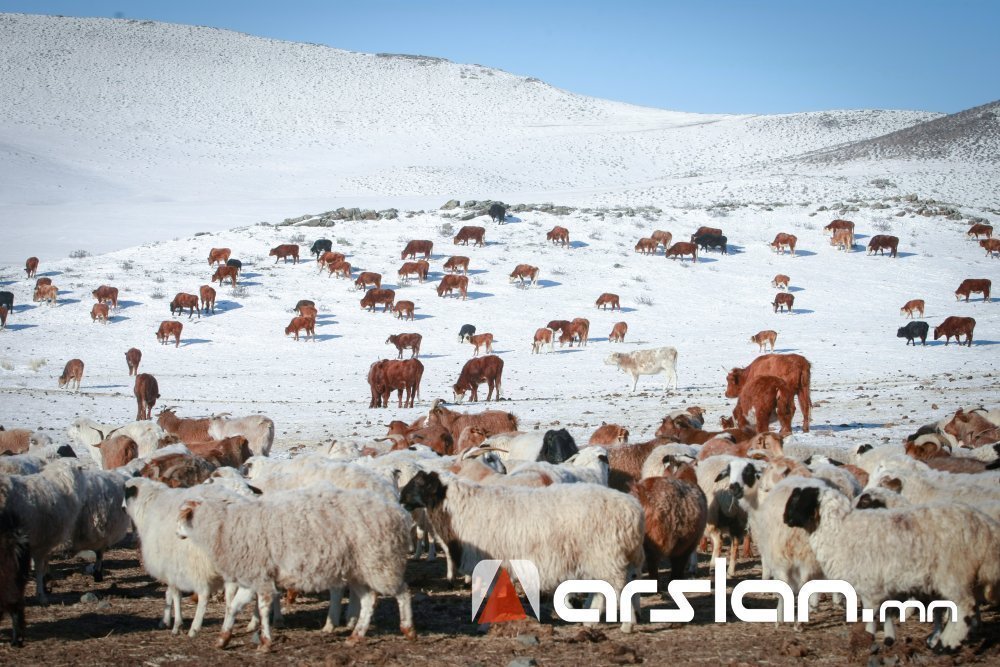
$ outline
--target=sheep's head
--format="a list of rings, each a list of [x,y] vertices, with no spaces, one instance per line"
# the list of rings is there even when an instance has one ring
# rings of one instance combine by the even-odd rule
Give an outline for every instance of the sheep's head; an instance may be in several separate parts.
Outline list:
[[[181,539],[186,539],[190,536],[192,524],[196,510],[201,505],[201,501],[191,500],[187,500],[181,507],[178,517],[176,532],[177,536]]]
[[[441,482],[440,478],[436,472],[420,471],[400,490],[400,504],[409,511],[421,508],[434,509],[443,502],[448,488]]]
[[[820,489],[812,487],[794,489],[787,502],[783,515],[784,523],[789,526],[803,528],[808,532],[813,532],[819,524]]]

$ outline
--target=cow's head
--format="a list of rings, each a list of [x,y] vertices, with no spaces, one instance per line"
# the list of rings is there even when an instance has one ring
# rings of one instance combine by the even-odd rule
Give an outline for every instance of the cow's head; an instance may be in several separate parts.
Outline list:
[[[732,368],[727,375],[727,387],[724,395],[728,398],[737,398],[742,388],[745,378],[745,369],[739,368]]]
[[[605,365],[614,365],[619,366],[624,353],[615,352],[610,354],[604,361]],[[560,342],[562,342],[562,337],[560,337]]]

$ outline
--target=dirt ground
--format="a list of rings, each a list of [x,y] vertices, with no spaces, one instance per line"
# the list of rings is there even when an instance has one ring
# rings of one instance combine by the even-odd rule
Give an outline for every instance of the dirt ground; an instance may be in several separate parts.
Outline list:
[[[286,610],[286,628],[276,632],[271,654],[260,654],[243,618],[230,646],[225,652],[214,647],[223,612],[221,601],[211,601],[201,635],[194,639],[157,628],[163,607],[164,588],[146,576],[133,549],[117,549],[107,554],[104,583],[94,584],[81,558],[54,561],[51,604],[43,608],[34,603],[34,583],[28,585],[27,642],[22,650],[9,647],[9,619],[0,628],[0,664],[33,665],[115,664],[120,665],[263,664],[504,666],[516,658],[529,658],[541,666],[617,665],[622,664],[788,665],[805,662],[828,665],[857,664],[917,665],[1000,664],[1000,613],[993,609],[983,613],[983,623],[957,655],[936,655],[923,642],[931,627],[914,621],[897,625],[898,644],[874,653],[861,625],[849,626],[843,622],[843,611],[824,600],[804,631],[796,632],[790,625],[713,623],[713,596],[706,594],[690,597],[697,616],[692,624],[650,624],[644,619],[632,635],[622,634],[617,626],[584,627],[561,622],[541,624],[532,621],[496,625],[486,634],[469,620],[470,594],[466,586],[449,587],[444,578],[444,562],[411,562],[407,578],[414,593],[414,612],[419,636],[416,642],[404,641],[398,632],[398,615],[394,599],[380,599],[367,643],[358,647],[345,647],[346,629],[329,636],[319,631],[325,619],[326,601],[316,596],[304,596]],[[745,560],[729,584],[759,576],[759,560]],[[194,604],[184,602],[185,628],[193,615]],[[643,597],[643,608],[663,605],[652,595]],[[702,555],[699,576],[707,578],[707,555]],[[98,597],[97,602],[81,602],[81,596],[90,591]]]

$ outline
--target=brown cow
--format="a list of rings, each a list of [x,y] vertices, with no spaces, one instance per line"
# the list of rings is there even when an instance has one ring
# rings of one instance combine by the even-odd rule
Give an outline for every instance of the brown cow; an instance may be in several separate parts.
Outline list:
[[[797,242],[797,238],[795,235],[784,233],[778,233],[775,238],[770,244],[774,251],[784,255],[784,247],[788,247],[792,256],[795,257],[795,247]]]
[[[922,318],[924,315],[925,301],[921,299],[915,299],[907,302],[900,310],[900,314],[904,314],[909,318],[913,318],[916,311]]]
[[[996,254],[997,257],[1000,257],[1000,239],[995,239],[991,238],[979,242],[981,247],[986,250],[987,257]]]
[[[422,267],[420,262],[405,262],[400,268],[397,273],[400,283],[404,283],[408,282],[411,275],[416,275],[420,283],[424,282],[427,271]],[[430,269],[426,262],[422,262],[425,265]]]
[[[419,253],[424,255],[424,259],[430,259],[433,247],[433,242],[428,240],[410,240],[407,244],[401,254],[401,259],[405,260],[408,256],[413,259],[416,259],[416,255]]]
[[[490,401],[495,388],[496,392],[496,400],[500,401],[501,393],[501,382],[504,363],[500,357],[493,355],[471,358],[464,366],[457,381],[453,386],[455,402],[461,402],[464,398],[466,392],[471,391],[470,400],[474,402],[478,401],[478,385],[484,382],[489,386],[486,401]]]
[[[211,278],[211,282],[219,281],[220,288],[226,278],[230,279],[232,287],[236,287],[239,270],[235,267],[226,265],[222,265],[217,268]]]
[[[569,233],[568,229],[557,225],[550,231],[546,235],[546,239],[551,242],[560,244],[564,246],[569,245]]]
[[[138,369],[142,355],[140,350],[134,347],[125,352],[125,356],[130,376],[134,375],[138,375]]]
[[[306,306],[315,308],[317,306],[313,300],[303,299],[298,301],[292,311],[298,312],[301,316],[302,312],[301,311],[302,307]]]
[[[983,302],[990,302],[991,280],[987,279],[964,279],[955,293],[957,301],[964,297],[966,302],[968,302],[972,293],[983,293]]]
[[[745,368],[733,368],[727,376],[727,386],[725,394],[726,398],[738,398],[743,388],[757,377],[764,376],[774,376],[784,381],[790,390],[796,394],[803,420],[803,432],[809,432],[811,402],[810,393],[811,365],[809,361],[800,355],[794,354],[779,355],[771,354],[759,357]]]
[[[36,257],[33,256],[26,259],[25,270],[27,274],[27,278],[35,277],[39,261],[40,260]]]
[[[484,334],[473,335],[469,338],[469,342],[475,347],[474,356],[478,356],[480,348],[481,347],[485,346],[487,355],[493,353],[492,345],[494,338],[493,333],[482,333]]]
[[[976,322],[974,318],[967,317],[949,316],[942,324],[934,328],[934,341],[938,340],[941,336],[945,336],[947,346],[951,337],[955,336],[957,344],[961,345],[960,335],[967,335],[966,345],[971,347],[973,336],[973,332]]]
[[[509,276],[509,282],[513,283],[520,280],[520,286],[524,287],[526,278],[532,285],[537,285],[538,275],[539,271],[538,267],[526,264],[518,264]]]
[[[772,303],[775,313],[779,312],[779,308],[783,309],[786,308],[791,315],[794,302],[794,294],[784,292],[780,292],[775,295],[775,299]]]
[[[554,350],[553,343],[553,330],[546,328],[540,328],[535,331],[532,347],[532,353],[535,354],[539,353],[542,346],[546,344],[550,345],[550,352]]]
[[[634,248],[635,252],[638,252],[642,254],[656,254],[659,245],[655,239],[644,237],[639,239]]]
[[[456,245],[460,243],[467,245],[470,240],[474,241],[474,245],[485,246],[484,242],[485,228],[476,226],[463,226],[455,236],[453,242]]]
[[[852,232],[848,230],[836,230],[833,235],[830,242],[831,246],[836,246],[839,250],[850,251],[854,249],[854,237]]]
[[[118,309],[118,298],[119,292],[118,288],[106,285],[102,285],[92,292],[93,297],[100,303],[110,302],[113,309]]]
[[[58,386],[62,388],[68,385],[72,388],[75,382],[75,391],[79,390],[84,370],[84,362],[79,359],[72,359],[67,362],[61,375],[58,379]]]
[[[367,309],[373,312],[377,304],[384,304],[383,312],[389,312],[393,305],[395,298],[395,294],[394,290],[388,289],[374,289],[366,292],[360,303],[362,309]]]
[[[342,253],[330,251],[326,251],[317,256],[317,264],[320,266],[319,273],[323,271],[325,266],[337,262],[345,260],[346,256]]]
[[[38,302],[48,301],[49,305],[55,305],[58,300],[58,288],[54,285],[43,285],[36,288],[33,295],[33,301]]]
[[[876,235],[871,238],[868,245],[868,249],[866,254],[873,254],[877,253],[883,255],[885,250],[890,250],[890,257],[897,257],[897,248],[899,240],[898,237],[887,235]]]
[[[179,346],[179,342],[183,326],[181,322],[173,321],[162,321],[156,333],[157,340],[162,344],[168,344],[168,339],[171,335],[175,337],[175,348]]]
[[[223,265],[229,260],[232,251],[228,248],[211,248],[208,258],[208,265],[218,264]]]
[[[775,343],[777,335],[777,332],[770,330],[763,330],[750,337],[750,344],[758,344],[759,348],[759,352],[766,352],[767,345],[770,344],[772,354],[774,351]]]
[[[613,329],[609,335],[609,342],[624,342],[624,338],[627,332],[628,327],[626,322],[618,322],[613,325]]]
[[[380,273],[370,272],[362,272],[356,280],[354,284],[357,289],[367,289],[367,287],[373,285],[376,289],[381,288],[381,281],[382,277]]]
[[[328,277],[335,275],[339,278],[350,279],[352,272],[352,268],[351,264],[343,260],[337,260],[339,261],[332,262],[325,265],[329,272]]]
[[[216,294],[217,294],[215,289],[209,285],[203,285],[199,288],[200,304],[201,310],[207,313],[215,314]]]
[[[268,256],[276,256],[276,264],[279,259],[287,263],[288,257],[293,257],[293,264],[297,264],[299,260],[299,244],[282,244],[271,249]]]
[[[5,327],[8,314],[8,309],[6,305],[0,305],[0,329],[4,329]]]
[[[143,373],[137,375],[134,384],[134,393],[137,403],[137,421],[151,419],[151,411],[160,395],[158,389],[158,384],[156,379],[152,374]]]
[[[834,220],[823,228],[828,232],[836,233],[836,231],[847,230],[853,235],[854,234],[855,226],[854,222],[840,219]]]
[[[315,317],[297,316],[292,319],[284,331],[286,336],[293,333],[295,342],[299,340],[299,332],[304,330],[306,341],[311,336],[315,343]]]
[[[317,320],[318,313],[318,309],[314,306],[303,305],[298,308],[298,314],[302,317],[310,317]]]
[[[414,320],[414,315],[415,305],[412,301],[406,300],[401,300],[396,302],[393,308],[393,311],[398,319],[405,319]]]
[[[609,424],[602,422],[602,425],[597,428],[591,436],[588,442],[588,446],[610,446],[628,443],[629,430],[617,424]]]
[[[666,249],[670,244],[672,239],[672,235],[669,231],[656,230],[648,237],[651,238]]]
[[[772,286],[783,290],[787,289],[790,281],[790,277],[786,275],[782,274],[776,274],[772,281]]]
[[[451,272],[458,273],[460,269],[462,273],[467,274],[469,265],[469,258],[464,256],[452,256],[443,264],[443,270]]]
[[[174,298],[170,303],[170,309],[171,315],[177,314],[180,315],[185,308],[189,309],[189,321],[193,316],[194,312],[197,310],[200,319],[201,311],[198,297],[195,295],[181,292],[176,294]]]
[[[418,358],[422,339],[421,333],[405,333],[403,334],[390,335],[386,340],[386,344],[390,344],[395,345],[398,351],[398,359],[402,359],[404,349],[408,348],[412,350],[411,358]]]
[[[584,318],[574,318],[566,330],[570,335],[578,339],[580,346],[586,347],[589,338],[589,329],[590,323],[588,319]]]
[[[677,242],[665,250],[665,258],[675,258],[679,257],[683,260],[684,256],[691,255],[695,263],[697,263],[697,246],[695,243],[685,242]]]
[[[108,324],[109,312],[109,308],[107,304],[98,303],[93,305],[91,312],[92,322],[95,322],[100,319],[104,324]]]
[[[740,392],[733,414],[740,429],[747,428],[748,417],[751,411],[754,415],[757,433],[764,433],[768,431],[771,417],[774,412],[780,425],[780,434],[784,435],[792,433],[791,421],[794,414],[794,394],[783,380],[775,376],[761,375],[746,383]]]
[[[609,304],[612,310],[620,310],[620,299],[617,294],[609,293],[602,293],[597,299],[595,303],[596,307],[606,310]]]
[[[977,223],[972,225],[967,233],[967,237],[975,237],[976,240],[979,240],[979,235],[984,235],[987,239],[992,238],[993,228],[990,224]]]
[[[457,288],[460,295],[463,300],[467,299],[468,277],[464,275],[457,275],[451,274],[443,276],[441,281],[436,289],[438,296],[442,297],[446,294],[450,294]]]
[[[722,236],[723,234],[722,230],[718,228],[713,228],[706,226],[701,226],[695,233],[691,235],[690,241],[694,242],[697,237],[704,235],[709,235]]]
[[[404,361],[390,360],[381,360],[373,363],[369,369],[368,380],[372,396],[369,408],[388,407],[388,401],[392,391],[397,390],[398,407],[413,407],[414,399],[419,397],[419,386],[425,366],[417,359],[412,358]],[[405,402],[403,397],[405,391]]]
[[[545,326],[553,331],[560,331],[565,329],[570,326],[571,322],[567,320],[552,320]]]
[[[35,286],[36,290],[40,286],[47,285],[51,285],[53,280],[49,277],[38,277]]]

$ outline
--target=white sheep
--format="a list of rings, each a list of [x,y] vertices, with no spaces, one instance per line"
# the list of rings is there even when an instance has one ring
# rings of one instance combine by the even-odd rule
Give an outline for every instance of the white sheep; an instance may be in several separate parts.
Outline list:
[[[715,561],[721,554],[723,537],[728,535],[731,541],[730,556],[727,566],[730,577],[735,575],[737,560],[738,542],[745,537],[748,517],[745,510],[739,505],[739,498],[734,496],[730,487],[730,464],[738,465],[742,471],[744,465],[749,464],[749,469],[758,474],[763,467],[762,463],[738,457],[726,455],[710,456],[699,462],[696,468],[698,484],[705,495],[708,503],[708,514],[706,534],[712,543],[712,558],[710,562],[710,569],[714,568]]]
[[[509,471],[509,477],[513,478],[530,473],[544,473],[555,483],[589,483],[607,486],[609,470],[607,452],[604,447],[590,445],[560,464],[553,464],[542,461],[521,462]]]
[[[74,420],[67,430],[68,435],[76,442],[85,447],[97,465],[101,467],[102,457],[98,444],[113,432],[119,435],[125,435],[135,441],[138,447],[138,456],[143,459],[151,456],[156,450],[169,444],[177,442],[177,438],[169,434],[156,423],[152,421],[138,421],[119,426],[108,424],[102,424],[88,418],[82,417]]]
[[[663,476],[664,470],[667,463],[667,457],[673,457],[681,461],[694,462],[697,458],[700,447],[678,443],[668,443],[656,446],[649,454],[642,467],[641,478],[656,477]]]
[[[27,453],[7,456],[0,456],[0,473],[11,475],[22,475],[39,473],[48,463],[64,458],[75,459],[75,452],[67,445],[59,446],[49,445],[30,449]]]
[[[218,440],[233,436],[242,436],[247,439],[249,448],[254,455],[268,456],[274,440],[275,429],[273,420],[263,415],[253,415],[244,417],[228,419],[216,416],[211,419],[208,426],[208,435],[212,438]]]
[[[968,503],[974,505],[983,500],[1000,500],[1000,485],[981,485],[969,483],[959,478],[971,476],[946,473],[931,470],[923,471],[883,463],[874,469],[869,481],[869,487],[886,487],[898,492],[910,502],[916,503],[942,500]]]
[[[103,552],[125,539],[131,526],[131,521],[124,507],[124,486],[121,476],[115,472],[92,469],[83,469],[80,493],[82,503],[69,544],[70,550],[74,552],[87,550],[95,552],[96,556],[93,573],[95,582],[101,582],[103,578]]]

